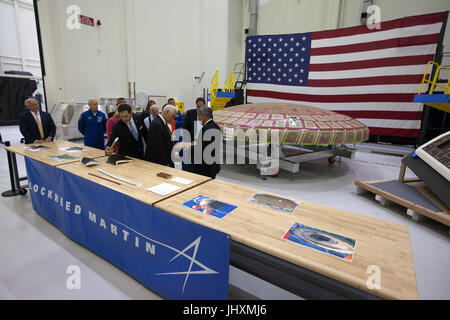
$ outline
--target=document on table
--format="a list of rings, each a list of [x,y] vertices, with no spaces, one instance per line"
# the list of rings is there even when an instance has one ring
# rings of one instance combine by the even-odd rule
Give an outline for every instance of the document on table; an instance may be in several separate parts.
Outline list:
[[[170,184],[164,183],[147,189],[148,191],[164,196],[168,195],[172,193],[181,189],[181,188]]]
[[[60,150],[65,151],[70,153],[83,151],[87,149],[79,147],[68,147],[66,148],[60,148]]]
[[[193,183],[193,181],[191,180],[186,179],[182,178],[176,177],[171,179],[170,180],[170,181],[178,183],[185,185],[189,185]]]

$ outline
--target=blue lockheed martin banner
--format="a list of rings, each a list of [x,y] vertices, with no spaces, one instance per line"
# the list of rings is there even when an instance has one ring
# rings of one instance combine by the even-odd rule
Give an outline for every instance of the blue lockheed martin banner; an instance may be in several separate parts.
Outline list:
[[[34,210],[73,240],[95,252],[126,272],[153,291],[168,299],[228,299],[229,262],[230,238],[225,234],[185,220],[141,202],[125,195],[59,169],[25,158],[31,198]]]

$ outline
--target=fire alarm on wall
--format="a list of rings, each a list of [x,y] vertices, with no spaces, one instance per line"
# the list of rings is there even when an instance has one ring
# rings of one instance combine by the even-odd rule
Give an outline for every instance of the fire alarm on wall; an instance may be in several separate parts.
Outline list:
[[[97,26],[101,26],[101,21],[99,20],[97,20]]]

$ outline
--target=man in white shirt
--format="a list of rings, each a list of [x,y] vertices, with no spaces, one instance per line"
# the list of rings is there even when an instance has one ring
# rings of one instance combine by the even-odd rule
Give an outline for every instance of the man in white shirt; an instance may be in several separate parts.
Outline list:
[[[147,129],[148,130],[149,130],[151,123],[159,114],[159,108],[157,105],[153,105],[150,109],[150,114],[146,119],[145,117],[144,123]]]

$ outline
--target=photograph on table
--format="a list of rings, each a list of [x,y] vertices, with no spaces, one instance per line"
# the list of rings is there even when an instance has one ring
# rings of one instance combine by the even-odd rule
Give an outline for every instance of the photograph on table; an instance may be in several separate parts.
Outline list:
[[[281,211],[288,213],[293,213],[300,204],[301,203],[284,198],[272,195],[262,193],[258,193],[254,195],[247,201],[254,203],[258,205],[264,206]]]
[[[200,195],[189,201],[183,204],[185,206],[195,210],[215,217],[221,219],[226,216],[237,208],[236,206],[222,202]]]
[[[336,257],[351,262],[353,261],[356,245],[356,240],[344,236],[338,235],[318,229],[306,226],[300,223],[294,223],[282,238],[290,241]]]
[[[63,155],[50,156],[49,158],[57,161],[62,162],[74,160],[80,159],[81,158],[77,157],[67,154],[61,154]]]
[[[27,147],[24,149],[35,152],[39,151],[48,150],[51,148],[45,146],[39,145],[35,145],[33,146]]]
[[[70,153],[84,151],[85,149],[86,148],[78,147],[68,147],[66,148],[60,148],[61,151],[69,152]]]

